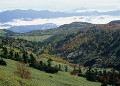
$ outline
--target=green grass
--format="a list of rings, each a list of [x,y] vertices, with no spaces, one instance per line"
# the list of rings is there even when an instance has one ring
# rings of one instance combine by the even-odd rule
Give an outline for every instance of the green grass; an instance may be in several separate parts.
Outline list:
[[[50,35],[45,35],[41,36],[12,36],[10,37],[23,39],[30,41],[42,42],[46,39],[52,36]]]
[[[8,77],[9,79],[8,81],[10,81],[12,83],[15,78],[16,80],[15,79],[16,84],[18,84],[20,83],[17,81],[21,81],[23,83],[27,83],[24,86],[34,85],[35,86],[99,86],[102,84],[100,83],[94,82],[90,82],[88,81],[84,78],[68,74],[68,73],[63,72],[59,71],[58,73],[54,74],[46,73],[42,71],[37,70],[32,68],[29,68],[29,69],[31,73],[32,80],[28,80],[22,79],[21,78],[16,76],[13,72],[14,72],[15,69],[16,71],[16,64],[17,62],[12,60],[6,59],[4,60],[7,62],[7,66],[0,66],[0,69],[3,73],[5,70],[6,74],[5,77],[4,80],[6,80],[5,78]],[[11,85],[7,84],[7,81],[6,82],[7,85],[2,85],[3,86],[15,86],[15,85],[15,84]],[[3,82],[0,82],[0,86],[2,83]],[[20,86],[21,85],[17,85],[16,86]],[[6,75],[10,75],[8,76],[6,76]],[[0,77],[1,79],[1,75]],[[51,76],[53,77],[50,77]],[[31,85],[30,84],[31,82]]]

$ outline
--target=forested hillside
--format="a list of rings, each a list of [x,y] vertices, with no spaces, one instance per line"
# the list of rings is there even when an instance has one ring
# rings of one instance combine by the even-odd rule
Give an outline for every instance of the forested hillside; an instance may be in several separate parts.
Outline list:
[[[28,36],[33,36],[37,35],[35,36],[42,35],[50,35],[61,34],[68,33],[72,33],[76,31],[82,30],[83,29],[87,29],[93,26],[95,26],[95,24],[93,24],[85,22],[74,22],[70,24],[67,24],[60,26],[57,28],[45,30],[38,31],[40,30],[36,31],[30,32],[24,34],[20,34],[25,36],[27,35]]]
[[[80,30],[71,34],[67,33],[63,34],[65,35],[57,36],[57,35],[50,38],[45,41],[46,42],[50,45],[48,45],[50,53],[54,53],[67,60],[70,62],[77,64],[82,64],[86,66],[89,66],[91,63],[91,66],[100,67],[113,67],[117,69],[119,69],[118,66],[120,65],[119,61],[120,62],[119,58],[120,58],[120,39],[120,24],[118,22],[120,21],[114,21],[114,23],[110,22],[109,24],[98,25],[91,27],[88,29]]]
[[[100,67],[113,67],[117,69],[119,69],[118,67],[120,64],[119,62],[120,54],[119,55],[120,47],[119,45],[120,43],[119,35],[120,37],[120,25],[119,21],[113,21],[107,24],[97,25],[96,25],[84,22],[76,22],[69,24],[63,25],[55,29],[52,29],[40,31],[36,31],[22,34],[14,33],[10,31],[6,30],[1,30],[2,35],[3,43],[4,44],[10,47],[14,47],[20,49],[21,51],[24,47],[25,50],[31,51],[37,54],[42,54],[45,50],[49,54],[57,56],[70,62],[71,63],[77,64],[81,64],[85,66],[89,66],[91,64],[91,66]],[[47,36],[44,40],[43,38],[43,42],[39,42],[41,38],[38,41],[37,39],[39,38],[41,36]],[[22,37],[23,37],[27,36],[25,41]],[[38,42],[36,42],[34,37],[36,37]],[[12,38],[10,37],[15,37],[17,39]],[[3,36],[9,36],[9,37],[5,37]],[[29,41],[26,40],[30,39],[29,40]],[[32,39],[32,43],[31,41]]]

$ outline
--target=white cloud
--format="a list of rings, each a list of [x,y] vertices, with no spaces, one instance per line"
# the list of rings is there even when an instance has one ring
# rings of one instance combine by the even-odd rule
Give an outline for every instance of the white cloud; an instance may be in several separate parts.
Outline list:
[[[100,16],[76,16],[63,18],[63,17],[52,19],[36,19],[28,21],[26,21],[23,19],[15,19],[11,22],[4,23],[0,23],[0,29],[5,29],[10,27],[11,26],[16,26],[31,25],[36,25],[48,23],[53,23],[60,26],[60,25],[67,24],[74,22],[87,22],[95,24],[105,24],[110,22],[111,21],[116,20],[120,20],[120,16],[112,16],[102,15]],[[6,25],[8,26],[5,26]]]
[[[63,18],[61,17],[62,18],[48,19],[36,19],[29,21],[25,21],[22,19],[16,19],[11,22],[4,23],[3,26],[5,24],[14,26],[29,25],[36,25],[48,23],[53,23],[57,25],[70,24],[68,23],[77,22],[87,22],[97,24],[104,24],[109,22],[113,20],[120,20],[120,16],[108,16],[102,15],[104,16],[76,16]]]

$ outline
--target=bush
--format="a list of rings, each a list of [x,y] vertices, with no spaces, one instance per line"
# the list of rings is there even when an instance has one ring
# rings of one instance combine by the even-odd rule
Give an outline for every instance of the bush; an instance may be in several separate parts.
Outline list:
[[[73,71],[72,70],[71,75],[75,75],[79,73],[79,71]]]
[[[26,64],[23,62],[19,63],[17,63],[17,70],[13,73],[15,74],[22,78],[29,79],[31,79],[30,73],[28,69],[27,68]]]
[[[47,67],[47,65],[43,64],[41,64],[38,68],[39,70],[44,71]]]
[[[97,80],[97,76],[94,71],[93,71],[91,67],[89,67],[89,69],[85,74],[87,80],[92,81],[96,81]]]
[[[56,73],[60,70],[58,68],[50,67],[46,67],[44,70],[45,72],[50,73]]]
[[[12,75],[6,71],[2,70],[0,70],[0,86],[36,86],[31,83],[31,82],[20,78]]]
[[[0,60],[0,65],[6,66],[7,64],[4,60]]]

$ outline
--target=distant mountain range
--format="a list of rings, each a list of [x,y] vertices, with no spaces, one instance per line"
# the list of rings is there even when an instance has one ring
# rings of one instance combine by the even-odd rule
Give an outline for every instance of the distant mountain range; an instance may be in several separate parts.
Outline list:
[[[72,13],[64,12],[60,12],[56,11],[58,12],[53,12],[46,10],[41,11],[29,10],[22,10],[16,9],[18,10],[9,10],[1,12],[0,13],[0,22],[8,22],[13,20],[14,19],[21,19],[22,18],[27,20],[28,19],[46,18],[53,18],[64,17],[79,16],[84,16],[99,15],[104,15],[119,16],[120,14],[120,10],[111,11],[105,12],[91,11],[82,12],[78,13]]]
[[[15,26],[8,28],[8,30],[18,33],[24,33],[37,30],[44,30],[53,28],[57,28],[57,25],[55,24],[49,23],[45,23],[47,24],[35,25],[31,25],[19,26]]]
[[[0,29],[4,29],[8,28],[8,30],[19,33],[24,33],[36,30],[44,30],[52,28],[56,28],[59,25],[67,24],[78,21],[87,22],[96,24],[107,23],[110,21],[118,19],[119,21],[120,17],[119,18],[120,14],[120,10],[111,11],[105,12],[92,11],[76,12],[77,10],[81,10],[79,9],[75,9],[70,12],[57,12],[59,11],[54,12],[46,10],[41,11],[29,10],[22,10],[18,9],[16,10],[9,10],[1,12],[0,13]],[[87,10],[84,8],[82,8],[82,10]]]
[[[56,39],[56,34],[57,34],[61,35],[59,34],[72,33],[77,32],[84,29],[88,29],[89,28],[97,25],[98,24],[93,24],[85,22],[72,22],[74,23],[66,24],[62,25],[58,27],[57,25],[51,23],[39,25],[33,25],[19,26],[14,26],[10,28],[6,29],[0,29],[0,37],[1,35],[4,36],[38,36],[47,35],[51,35],[53,36],[54,34]],[[46,41],[50,41],[52,40],[48,40]],[[47,29],[48,28],[50,29]]]
[[[55,18],[62,17],[77,16],[81,14],[77,13],[72,13],[58,12],[53,12],[46,10],[41,11],[29,10],[22,10],[16,9],[18,10],[11,10],[5,11],[0,13],[0,22],[8,22],[13,20],[14,19],[19,19],[23,18],[27,19],[28,18],[32,19],[41,18]]]

